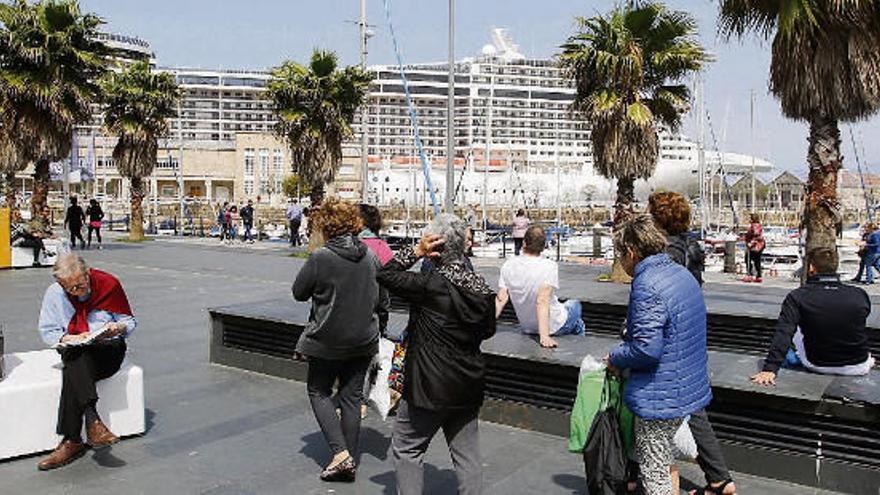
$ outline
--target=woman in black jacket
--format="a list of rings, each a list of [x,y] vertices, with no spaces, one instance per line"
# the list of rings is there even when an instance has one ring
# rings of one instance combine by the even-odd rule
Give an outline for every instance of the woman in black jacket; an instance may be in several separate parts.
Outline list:
[[[379,326],[377,314],[383,302],[375,276],[380,262],[356,236],[363,226],[357,206],[329,198],[316,211],[314,216],[315,226],[327,240],[324,246],[313,253],[299,271],[292,289],[294,298],[299,301],[312,300],[310,318],[297,344],[296,352],[308,358],[307,390],[313,411],[334,457],[320,476],[324,481],[354,481],[355,477],[364,379],[373,355],[378,351]],[[333,386],[338,380],[339,417],[332,399]]]
[[[421,495],[423,487],[422,458],[437,430],[443,430],[458,477],[458,494],[467,495],[481,494],[482,468],[479,452],[478,415],[483,401],[485,362],[480,350],[481,343],[495,333],[494,293],[482,277],[467,268],[464,261],[468,226],[453,214],[436,216],[418,246],[400,251],[379,273],[378,278],[382,285],[411,303],[411,323],[407,335],[407,350],[404,371],[404,388],[392,439],[392,450],[396,468],[399,495]],[[407,271],[421,258],[431,259],[436,269],[426,273]]]

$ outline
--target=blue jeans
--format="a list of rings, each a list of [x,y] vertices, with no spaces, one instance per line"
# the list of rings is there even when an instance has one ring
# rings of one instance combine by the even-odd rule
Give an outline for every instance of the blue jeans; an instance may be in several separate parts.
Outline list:
[[[249,241],[253,239],[251,231],[252,229],[252,224],[245,223],[244,226],[244,240],[245,240]]]
[[[581,302],[576,299],[569,299],[563,304],[567,312],[567,317],[566,321],[560,329],[553,334],[554,336],[569,335],[585,335],[585,325],[582,319],[582,311]]]
[[[880,253],[873,253],[871,254],[866,254],[865,270],[867,271],[866,282],[870,284],[873,283],[875,275],[874,276],[874,271],[876,268],[879,272],[880,270],[877,266],[879,260],[880,262]]]

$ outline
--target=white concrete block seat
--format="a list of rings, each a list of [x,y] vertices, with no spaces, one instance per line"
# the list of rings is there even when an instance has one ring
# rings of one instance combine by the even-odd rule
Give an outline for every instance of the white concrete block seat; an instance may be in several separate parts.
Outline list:
[[[60,356],[54,349],[37,351],[7,354],[4,359],[4,378],[0,383],[0,460],[42,452],[54,449],[62,438],[55,433],[62,380],[62,366]],[[122,437],[141,434],[145,431],[145,413],[142,369],[125,360],[121,368],[113,377],[97,382],[98,404],[98,414],[113,433]]]
[[[13,268],[33,267],[33,248],[29,247],[12,247],[11,250],[12,257],[11,264]],[[59,239],[47,239],[43,241],[46,249],[53,256],[49,256],[44,252],[40,253],[39,260],[42,266],[53,266],[62,247],[63,241]]]

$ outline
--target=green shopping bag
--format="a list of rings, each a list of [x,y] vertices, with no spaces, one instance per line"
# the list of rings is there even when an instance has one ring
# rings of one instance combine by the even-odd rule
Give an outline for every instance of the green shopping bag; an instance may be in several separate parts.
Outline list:
[[[622,400],[623,382],[620,378],[610,375],[606,376],[606,368],[583,374],[580,379],[576,398],[571,415],[569,446],[569,451],[573,453],[582,453],[589,433],[595,417],[598,411],[606,409],[610,403],[619,403],[618,416],[620,428],[627,454],[631,453],[634,439],[633,434],[633,424],[634,416]],[[608,387],[607,391],[603,394],[604,387]]]

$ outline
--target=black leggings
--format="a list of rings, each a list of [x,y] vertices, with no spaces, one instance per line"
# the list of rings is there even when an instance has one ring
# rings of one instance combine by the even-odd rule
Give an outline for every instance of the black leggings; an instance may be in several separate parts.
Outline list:
[[[515,237],[514,240],[514,254],[519,257],[523,243],[524,238],[519,238]]]
[[[367,370],[372,360],[371,355],[343,360],[331,360],[309,357],[307,380],[307,389],[311,405],[317,421],[334,456],[346,449],[353,458],[357,458],[359,432],[361,423],[361,405],[363,401],[363,386]],[[339,386],[337,397],[341,413],[338,417],[332,397],[334,383],[338,380]]]
[[[96,236],[98,244],[102,244],[101,232],[101,228],[99,227],[92,227],[91,224],[88,228],[88,244],[90,247],[92,240],[92,233],[94,232]]]

